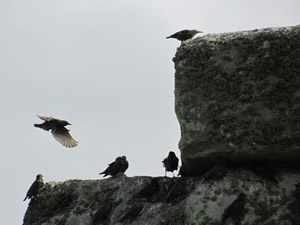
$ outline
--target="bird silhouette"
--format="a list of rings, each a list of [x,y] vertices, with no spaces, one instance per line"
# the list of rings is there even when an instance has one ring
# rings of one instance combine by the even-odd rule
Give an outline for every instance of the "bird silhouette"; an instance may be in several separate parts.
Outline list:
[[[41,116],[37,116],[41,119],[45,121],[41,124],[34,124],[34,127],[37,127],[47,131],[51,130],[51,132],[54,138],[60,143],[66,147],[70,148],[75,147],[78,145],[78,142],[72,138],[72,137],[69,132],[70,131],[64,127],[71,124],[67,121],[58,119],[51,117]]]
[[[175,33],[165,38],[168,38],[166,39],[172,38],[176,39],[180,41],[184,41],[192,38],[198,33],[202,33],[202,31],[194,30],[189,30],[185,29],[187,30],[183,30]]]
[[[109,175],[113,177],[120,173],[126,173],[124,172],[128,169],[129,165],[128,160],[127,162],[126,156],[120,156],[122,157],[117,157],[114,162],[113,162],[107,165],[109,167],[102,172],[98,174],[104,174],[104,178],[105,177]]]
[[[37,197],[37,196],[42,188],[43,188],[44,184],[42,176],[43,178],[43,175],[42,174],[38,174],[36,177],[36,179],[32,184],[27,192],[26,196],[23,201],[25,201],[27,199],[31,199]]]
[[[165,168],[165,177],[167,173],[167,171],[168,171],[172,172],[174,177],[174,170],[177,170],[178,168],[178,164],[179,160],[173,151],[170,151],[167,158],[166,158],[162,161],[163,165]]]

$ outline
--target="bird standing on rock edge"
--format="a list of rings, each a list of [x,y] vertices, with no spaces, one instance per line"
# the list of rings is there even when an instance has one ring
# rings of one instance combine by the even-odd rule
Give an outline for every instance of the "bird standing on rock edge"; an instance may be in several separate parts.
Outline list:
[[[37,197],[38,194],[43,187],[44,186],[43,177],[42,179],[43,175],[42,174],[38,174],[36,177],[36,179],[32,184],[27,192],[26,196],[23,201],[25,201],[27,198],[30,199]]]
[[[98,174],[104,174],[104,177],[109,175],[113,177],[117,177],[115,176],[120,173],[126,173],[124,172],[128,169],[129,165],[128,160],[127,162],[126,156],[120,156],[122,157],[117,157],[114,162],[110,163],[107,169],[100,173]]]
[[[70,131],[64,127],[71,124],[68,121],[62,120],[57,119],[52,117],[40,116],[38,114],[38,117],[45,121],[41,124],[34,124],[34,127],[37,127],[47,131],[51,130],[51,132],[54,138],[59,142],[66,147],[70,148],[75,147],[78,145],[78,142],[72,138],[72,137],[69,132]]]
[[[178,169],[178,164],[179,160],[173,151],[170,151],[167,158],[166,158],[162,161],[163,165],[165,168],[165,177],[168,170],[169,171],[173,173],[173,176],[175,176],[173,171]]]
[[[202,31],[194,30],[183,30],[178,32],[177,32],[165,38],[168,38],[166,39],[173,38],[174,38],[178,40],[183,42],[184,41],[192,38],[198,33],[203,33]]]

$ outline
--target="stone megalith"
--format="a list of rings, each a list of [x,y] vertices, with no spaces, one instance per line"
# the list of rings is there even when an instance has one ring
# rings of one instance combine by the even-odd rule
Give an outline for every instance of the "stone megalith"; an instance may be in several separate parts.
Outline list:
[[[181,139],[178,145],[181,151],[183,175],[194,175],[202,173],[211,167],[218,157],[225,157],[232,163],[244,163],[259,159],[271,164],[281,164],[296,165],[300,160],[300,25],[291,27],[273,28],[240,32],[217,34],[210,34],[183,42],[177,50],[174,60],[175,66],[175,110],[181,129]]]

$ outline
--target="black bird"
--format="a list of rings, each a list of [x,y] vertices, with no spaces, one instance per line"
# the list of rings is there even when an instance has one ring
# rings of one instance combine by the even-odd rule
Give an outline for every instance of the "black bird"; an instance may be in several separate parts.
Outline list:
[[[237,224],[239,223],[243,214],[244,209],[246,201],[246,196],[244,193],[240,193],[237,199],[232,202],[228,208],[226,208],[223,214],[222,219],[222,224],[224,224],[227,219],[230,218]]]
[[[122,157],[117,157],[114,162],[110,163],[107,169],[100,173],[98,174],[104,174],[104,177],[109,175],[113,177],[120,173],[126,173],[124,172],[128,169],[129,165],[128,160],[127,162],[126,156],[120,156]]]
[[[203,178],[201,182],[202,183],[206,181],[213,180],[217,181],[223,178],[227,171],[227,165],[228,163],[226,159],[224,158],[219,158],[216,163],[214,167],[207,171],[203,176]]]
[[[44,184],[42,176],[43,178],[43,175],[42,174],[38,174],[36,177],[36,179],[32,184],[27,192],[26,196],[23,201],[25,201],[27,198],[30,199],[37,197],[37,196],[42,188],[43,188]]]
[[[165,38],[168,38],[166,39],[173,38],[174,38],[180,41],[184,41],[192,38],[198,33],[202,33],[202,31],[194,30],[184,30],[177,32]]]
[[[275,184],[278,184],[278,181],[275,176],[275,172],[263,162],[261,161],[253,161],[252,168],[253,172],[258,176],[265,180],[266,180]]]
[[[34,124],[34,127],[37,127],[47,131],[51,130],[51,132],[54,138],[59,142],[66,147],[70,148],[75,147],[78,145],[78,142],[72,138],[72,137],[69,132],[70,131],[64,127],[71,124],[68,121],[56,119],[57,118],[42,116],[37,116],[41,119],[45,121],[41,124]]]
[[[138,198],[146,198],[148,202],[152,200],[150,199],[159,189],[159,178],[155,177],[157,178],[153,178],[150,183],[146,185],[146,186],[142,188],[136,196]]]
[[[173,177],[174,175],[174,170],[177,170],[178,168],[178,164],[179,160],[173,151],[170,151],[167,158],[166,158],[162,161],[163,165],[165,168],[165,177],[168,170],[169,171],[173,173]]]

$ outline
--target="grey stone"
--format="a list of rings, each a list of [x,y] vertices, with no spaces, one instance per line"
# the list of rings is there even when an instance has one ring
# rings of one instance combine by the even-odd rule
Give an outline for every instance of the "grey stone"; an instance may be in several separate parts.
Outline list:
[[[152,177],[122,177],[97,180],[68,180],[64,182],[48,182],[38,198],[31,201],[24,217],[24,225],[117,225],[220,225],[224,213],[242,191],[246,196],[246,202],[244,212],[240,218],[241,224],[254,225],[261,224],[292,225],[300,221],[300,207],[296,196],[298,192],[296,183],[300,180],[299,171],[286,170],[280,171],[280,182],[276,184],[264,180],[256,176],[250,169],[229,169],[228,173],[219,181],[210,180],[202,184],[202,177],[169,178],[165,177],[157,177],[160,183],[157,197],[162,195],[172,197],[153,201],[136,198],[137,193],[151,181]],[[228,223],[232,220],[228,219]]]
[[[257,159],[273,164],[298,164],[300,156],[300,26],[272,28],[232,33],[210,34],[183,42],[177,50],[174,60],[176,70],[175,79],[175,110],[181,129],[181,138],[179,145],[181,153],[184,175],[195,175],[203,173],[212,167],[218,157],[225,157],[232,163],[245,163]]]

